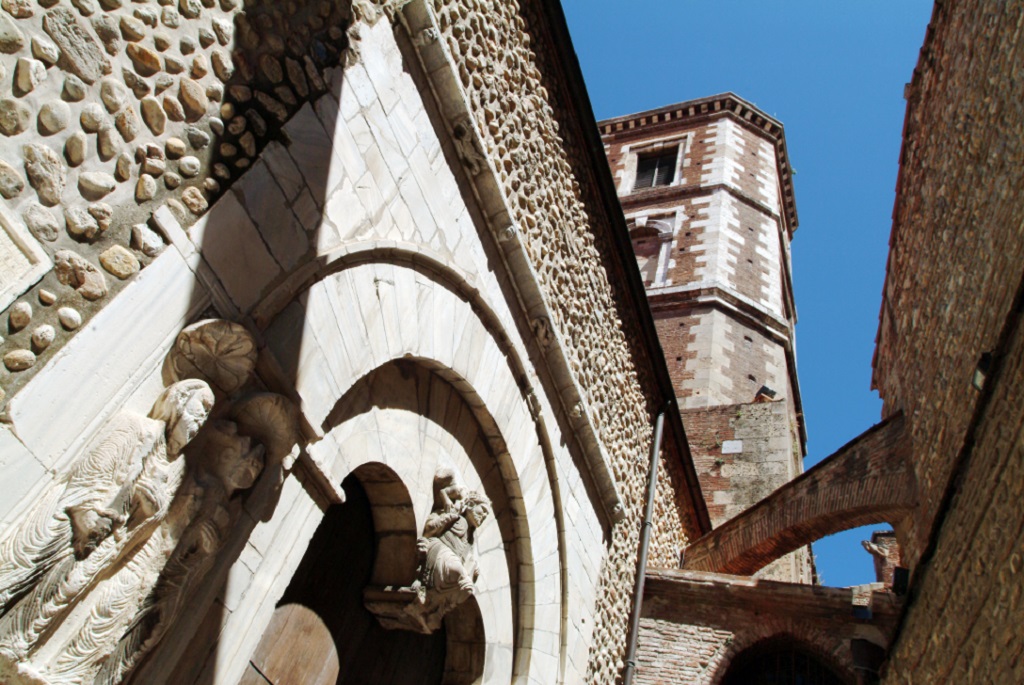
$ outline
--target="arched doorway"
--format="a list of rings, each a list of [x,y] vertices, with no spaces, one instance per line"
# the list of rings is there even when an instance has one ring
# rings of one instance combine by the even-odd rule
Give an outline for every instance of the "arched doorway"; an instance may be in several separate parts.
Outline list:
[[[363,606],[363,591],[372,578],[379,542],[374,523],[374,504],[367,492],[380,489],[383,469],[377,468],[364,488],[356,471],[343,482],[347,502],[329,507],[248,665],[239,685],[358,685],[369,682],[384,685],[440,684],[444,681],[447,644],[446,627],[429,636],[401,630],[385,630]]]
[[[720,685],[850,685],[850,681],[840,675],[816,653],[796,639],[784,637],[777,637],[761,641],[742,652],[734,659]]]

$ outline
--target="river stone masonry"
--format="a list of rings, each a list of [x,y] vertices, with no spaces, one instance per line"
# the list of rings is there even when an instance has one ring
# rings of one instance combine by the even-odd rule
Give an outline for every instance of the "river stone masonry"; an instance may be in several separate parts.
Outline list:
[[[58,266],[0,311],[4,330],[0,339],[0,409],[72,335],[158,255],[166,241],[150,220],[156,209],[167,205],[184,228],[190,226],[256,159],[268,141],[280,137],[280,128],[301,106],[326,91],[324,72],[342,62],[351,3],[334,0],[261,1],[257,0],[94,2],[3,2],[0,21],[0,202]],[[34,309],[30,324],[13,327],[9,318],[18,302]],[[15,246],[0,245],[16,264],[23,261]]]

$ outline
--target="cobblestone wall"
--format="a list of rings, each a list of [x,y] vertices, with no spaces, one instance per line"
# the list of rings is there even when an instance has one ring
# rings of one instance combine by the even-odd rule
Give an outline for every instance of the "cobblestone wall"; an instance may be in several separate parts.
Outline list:
[[[609,278],[614,246],[593,190],[584,191],[580,183],[593,173],[561,73],[556,57],[538,52],[535,46],[551,44],[530,34],[545,27],[544,10],[538,3],[495,3],[482,0],[434,1],[438,21],[476,115],[488,155],[495,162],[531,259],[554,314],[553,325],[571,345],[570,365],[588,396],[595,423],[611,455],[613,471],[625,504],[626,520],[612,529],[597,615],[587,680],[597,683],[612,683],[621,669],[631,597],[653,411],[648,400],[657,394],[648,370],[633,361],[643,354],[626,332],[637,325],[628,314],[624,286]],[[659,525],[652,544],[652,557],[664,563],[676,558],[688,535],[687,513],[681,511],[671,487],[664,481],[659,488]]]
[[[166,203],[185,227],[193,223],[254,161],[283,124],[305,103],[325,92],[325,69],[338,64],[344,47],[349,4],[348,0],[299,0],[288,4],[203,0],[151,3],[74,1],[4,2],[0,19],[0,204],[5,210],[0,235],[0,264],[14,259],[0,281],[0,308],[8,307],[0,349],[0,408],[84,325],[163,250],[168,239],[147,223],[155,210]],[[15,278],[26,269],[22,252],[28,243],[36,243],[54,269],[43,269],[26,283]],[[316,210],[309,195],[296,205],[299,211]]]

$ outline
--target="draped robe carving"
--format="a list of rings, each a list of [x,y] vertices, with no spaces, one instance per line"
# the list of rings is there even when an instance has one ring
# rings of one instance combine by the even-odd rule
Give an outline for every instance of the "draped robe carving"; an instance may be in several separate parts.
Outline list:
[[[25,662],[52,625],[60,621],[102,572],[120,563],[143,542],[166,515],[184,473],[184,460],[179,458],[182,448],[194,437],[213,406],[213,395],[205,381],[187,380],[169,386],[157,400],[148,418],[126,413],[118,416],[72,467],[67,476],[47,490],[25,520],[0,545],[0,585],[3,616],[0,620],[0,657],[10,665]]]

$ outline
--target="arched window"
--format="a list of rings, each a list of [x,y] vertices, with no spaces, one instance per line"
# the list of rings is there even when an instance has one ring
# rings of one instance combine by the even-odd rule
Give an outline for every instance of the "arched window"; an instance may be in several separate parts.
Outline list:
[[[738,655],[733,661],[720,685],[849,685],[851,681],[841,676],[814,653],[792,638],[771,638],[754,645]]]

